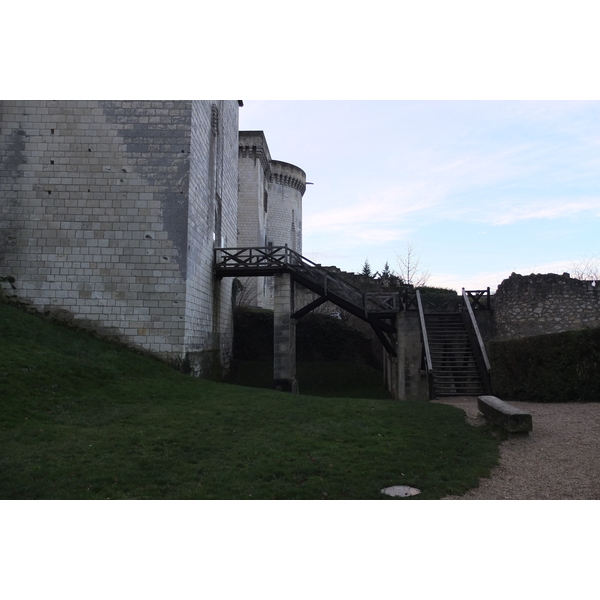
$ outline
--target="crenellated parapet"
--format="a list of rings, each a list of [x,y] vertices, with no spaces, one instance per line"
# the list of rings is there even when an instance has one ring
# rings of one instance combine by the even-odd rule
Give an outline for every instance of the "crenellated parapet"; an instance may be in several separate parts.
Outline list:
[[[239,156],[241,159],[252,158],[255,162],[260,161],[265,177],[268,181],[272,176],[271,167],[271,157],[265,136],[263,131],[239,131]]]
[[[289,187],[299,191],[301,195],[304,195],[306,188],[306,175],[303,170],[296,166],[282,161],[272,160],[271,163],[271,182]]]

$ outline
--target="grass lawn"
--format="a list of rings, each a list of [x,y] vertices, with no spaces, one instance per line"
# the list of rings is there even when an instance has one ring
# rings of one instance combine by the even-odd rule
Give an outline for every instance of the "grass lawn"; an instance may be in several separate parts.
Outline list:
[[[301,394],[314,396],[380,399],[392,399],[390,394],[383,384],[383,376],[381,372],[369,366],[362,364],[333,361],[321,362],[297,362],[297,377]],[[264,388],[272,387],[273,375],[273,361],[249,361],[235,360],[230,382],[240,385]]]
[[[186,376],[155,360],[0,302],[0,499],[390,499],[379,492],[384,487],[404,484],[418,487],[423,493],[412,499],[435,499],[469,490],[498,462],[498,441],[487,428],[474,428],[466,424],[461,410],[427,402],[396,402],[388,399],[328,398],[280,393],[270,390],[215,383]]]

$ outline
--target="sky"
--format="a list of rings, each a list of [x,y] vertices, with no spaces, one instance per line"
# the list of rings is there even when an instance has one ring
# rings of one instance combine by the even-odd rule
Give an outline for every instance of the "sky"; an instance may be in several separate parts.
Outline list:
[[[461,101],[457,100],[317,101],[268,101],[246,100],[240,111],[240,130],[264,130],[272,158],[291,163],[305,170],[308,183],[303,200],[303,255],[315,262],[359,273],[367,259],[373,272],[382,270],[387,261],[392,270],[399,270],[398,257],[405,257],[410,245],[423,271],[430,273],[428,285],[457,289],[493,289],[512,273],[562,273],[600,253],[600,101]]]

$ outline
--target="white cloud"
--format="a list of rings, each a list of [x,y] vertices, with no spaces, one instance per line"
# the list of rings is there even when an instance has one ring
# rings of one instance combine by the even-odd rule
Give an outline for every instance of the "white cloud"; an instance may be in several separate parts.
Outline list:
[[[493,207],[489,213],[481,215],[479,220],[496,226],[511,224],[520,221],[535,219],[556,219],[574,216],[586,212],[592,212],[594,217],[600,216],[600,196],[595,198],[571,199],[560,198],[554,199],[538,200],[534,202],[512,204],[519,201],[504,202],[503,206]]]
[[[362,194],[356,202],[347,206],[323,211],[304,214],[304,231],[313,233],[326,232],[342,232],[346,234],[353,234],[357,231],[352,232],[353,227],[363,229],[369,226],[382,227],[389,232],[394,221],[400,220],[409,214],[429,209],[442,201],[443,196],[434,189],[429,189],[423,184],[411,184],[404,186],[397,186],[378,190],[367,196]]]

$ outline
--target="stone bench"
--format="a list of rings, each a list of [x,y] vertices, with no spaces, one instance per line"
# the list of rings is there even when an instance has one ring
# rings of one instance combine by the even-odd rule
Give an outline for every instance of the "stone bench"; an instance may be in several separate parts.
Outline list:
[[[509,404],[494,396],[479,396],[477,403],[478,409],[487,420],[511,433],[521,433],[528,434],[532,429],[532,416],[529,414]]]

